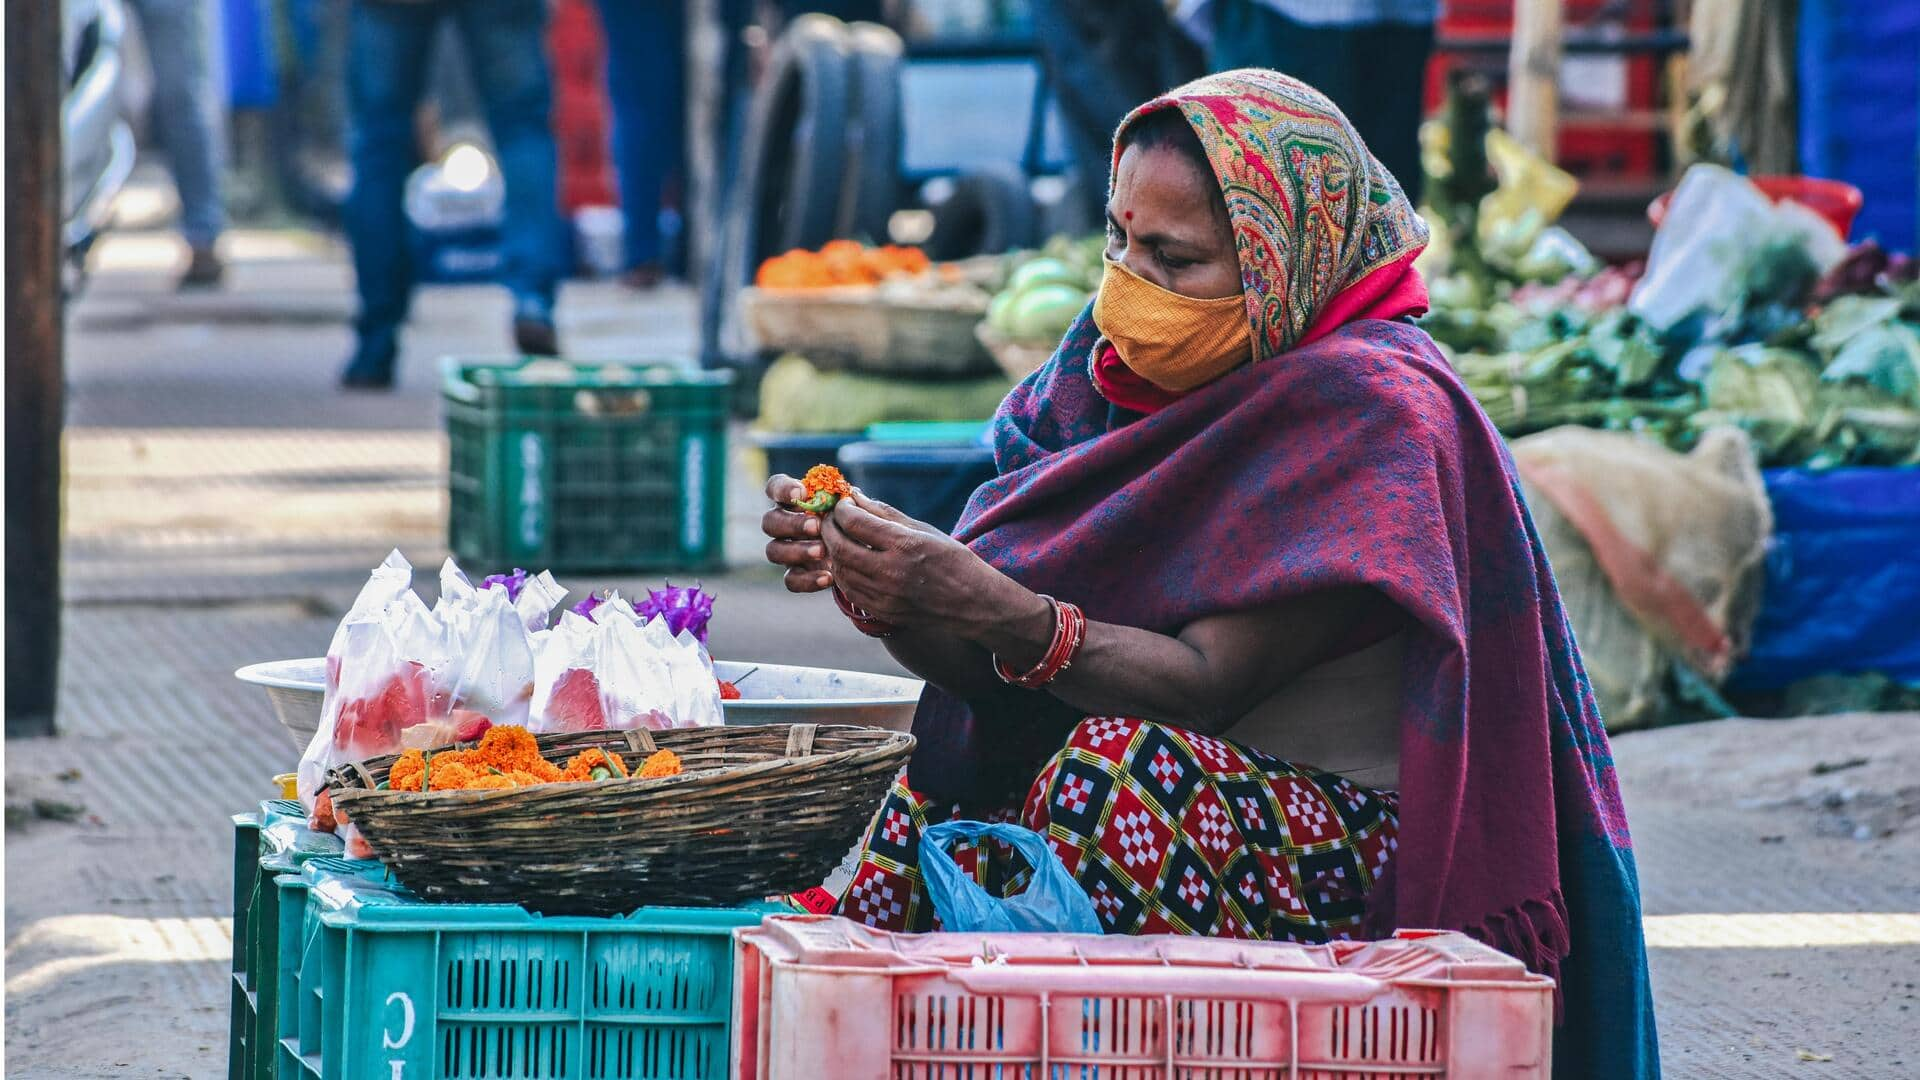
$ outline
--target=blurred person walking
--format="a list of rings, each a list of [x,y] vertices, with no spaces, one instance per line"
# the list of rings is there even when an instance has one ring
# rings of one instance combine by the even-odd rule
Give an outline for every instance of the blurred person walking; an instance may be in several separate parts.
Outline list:
[[[224,75],[216,0],[130,0],[144,39],[154,79],[151,118],[167,154],[168,165],[180,202],[180,231],[190,250],[190,261],[178,284],[182,289],[216,287],[225,275],[217,244],[226,224],[223,184],[226,117]]]
[[[1164,0],[1033,0],[1032,11],[1040,59],[1057,98],[1068,136],[1068,147],[1081,181],[1075,186],[1088,220],[1096,224],[1105,218],[1113,132],[1135,105],[1204,74],[1207,59],[1193,40],[1174,30]]]
[[[1439,0],[1207,0],[1203,4],[1186,1],[1179,7],[1196,15],[1188,24],[1210,41],[1210,65],[1215,72],[1257,67],[1277,69],[1323,91],[1346,115],[1376,158],[1399,179],[1408,197],[1418,205],[1423,174],[1417,134],[1422,117],[1426,66],[1433,46]]]
[[[552,91],[546,47],[547,0],[353,0],[349,17],[349,152],[355,180],[344,211],[360,299],[356,349],[341,379],[348,389],[387,389],[393,385],[400,329],[407,315],[416,276],[410,262],[404,193],[407,177],[421,162],[414,117],[429,76],[433,42],[442,19],[453,19],[478,87],[505,187],[502,282],[513,295],[512,333],[516,347],[527,354],[552,355],[559,351],[552,311],[558,283],[564,272],[564,233],[557,203],[557,158],[549,123]]]
[[[635,288],[652,288],[666,277],[661,217],[667,181],[679,170],[685,105],[684,66],[685,13],[683,0],[598,0],[606,51],[607,82],[613,119],[613,147],[624,223],[624,282]]]

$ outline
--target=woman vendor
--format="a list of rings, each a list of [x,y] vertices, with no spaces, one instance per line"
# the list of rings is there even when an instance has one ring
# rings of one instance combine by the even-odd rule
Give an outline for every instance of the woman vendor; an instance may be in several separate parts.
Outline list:
[[[952,538],[856,492],[823,518],[793,510],[804,489],[787,476],[769,481],[768,554],[794,592],[832,591],[844,612],[930,685],[915,716],[916,756],[875,822],[841,912],[882,928],[924,930],[935,925],[917,870],[920,831],[952,816],[1015,820],[1045,835],[1111,932],[1196,934],[1309,941],[1387,935],[1397,926],[1461,929],[1561,980],[1556,1075],[1657,1076],[1658,1069],[1634,864],[1606,737],[1552,577],[1500,438],[1413,317],[1427,310],[1426,288],[1412,265],[1428,233],[1401,190],[1324,95],[1275,71],[1244,70],[1207,77],[1139,107],[1119,127],[1108,211],[1107,270],[1097,298],[1044,366],[1011,392],[993,424],[999,477],[978,490]],[[1020,887],[1006,852],[992,845],[955,855],[990,889]]]

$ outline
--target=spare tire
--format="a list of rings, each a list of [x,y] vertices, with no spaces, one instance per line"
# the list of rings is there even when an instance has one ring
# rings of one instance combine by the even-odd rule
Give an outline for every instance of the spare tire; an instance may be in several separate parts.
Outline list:
[[[737,171],[733,180],[716,253],[703,295],[703,354],[710,363],[738,363],[751,353],[739,325],[735,306],[738,290],[751,283],[758,265],[771,256],[796,247],[816,248],[834,237],[842,195],[851,74],[846,24],[827,15],[810,14],[795,20],[778,40],[751,105]]]
[[[1024,171],[1010,163],[990,163],[963,171],[952,178],[948,195],[930,207],[935,222],[926,246],[928,256],[939,261],[951,261],[979,254],[992,254],[1035,245],[1035,210]]]
[[[852,95],[851,53],[847,25],[830,16],[811,13],[795,20],[780,37],[755,100],[739,181],[755,198],[749,206],[763,234],[779,250],[818,247],[834,237],[846,163],[847,122]]]
[[[898,34],[883,25],[859,22],[849,28],[853,95],[852,119],[848,124],[844,179],[836,236],[862,239],[877,244],[889,241],[889,223],[899,198],[900,181],[901,123],[900,81],[904,46]]]

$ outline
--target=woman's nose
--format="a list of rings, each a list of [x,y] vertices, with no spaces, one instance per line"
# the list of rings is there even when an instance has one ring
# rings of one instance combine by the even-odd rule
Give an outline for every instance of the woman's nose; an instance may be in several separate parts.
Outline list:
[[[1118,262],[1134,275],[1159,287],[1171,291],[1171,285],[1167,277],[1148,255],[1143,247],[1129,243]]]

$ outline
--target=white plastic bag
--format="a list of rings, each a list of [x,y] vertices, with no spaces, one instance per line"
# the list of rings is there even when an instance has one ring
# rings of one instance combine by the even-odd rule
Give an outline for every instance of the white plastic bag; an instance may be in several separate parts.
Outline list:
[[[453,703],[447,721],[402,735],[404,747],[424,749],[474,737],[473,728],[482,716],[491,724],[526,726],[534,687],[534,635],[545,630],[550,612],[566,592],[546,573],[530,577],[520,573],[507,580],[490,579],[486,587],[476,589],[451,558],[441,569],[441,597],[433,611],[445,627],[450,665],[446,676]]]
[[[599,604],[590,618],[569,611],[540,641],[536,657],[531,729],[537,733],[710,726],[723,722],[718,687],[707,651],[687,632],[674,637],[663,619],[642,620],[624,598],[612,595]]]
[[[1668,330],[1697,312],[1724,312],[1739,301],[1740,278],[1752,255],[1772,242],[1799,239],[1817,269],[1823,274],[1845,257],[1846,244],[1830,224],[1809,208],[1793,202],[1773,203],[1748,180],[1720,166],[1701,164],[1690,167],[1678,186],[1651,247],[1647,269],[1630,298],[1628,309],[1658,331]]]
[[[332,637],[327,653],[325,690],[330,694],[338,684],[340,660],[349,626],[386,607],[411,589],[412,566],[396,548],[374,569]]]

